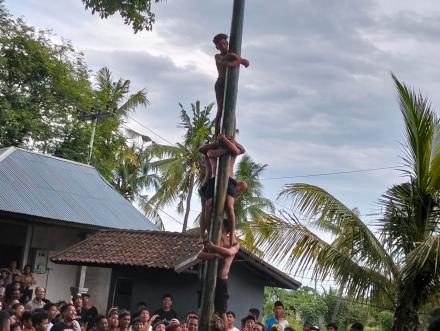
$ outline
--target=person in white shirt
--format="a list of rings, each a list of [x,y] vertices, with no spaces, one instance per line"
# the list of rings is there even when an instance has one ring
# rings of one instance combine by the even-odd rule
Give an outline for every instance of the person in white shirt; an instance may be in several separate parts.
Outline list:
[[[239,331],[239,329],[235,327],[234,323],[235,323],[236,316],[234,312],[230,311],[228,311],[227,313],[226,311],[227,325],[228,331]]]

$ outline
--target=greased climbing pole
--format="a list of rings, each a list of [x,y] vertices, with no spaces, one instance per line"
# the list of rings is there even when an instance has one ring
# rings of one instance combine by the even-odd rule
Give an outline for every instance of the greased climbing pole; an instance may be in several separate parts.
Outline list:
[[[227,153],[218,158],[215,188],[214,203],[209,238],[214,244],[219,244],[221,233],[222,221],[224,217],[224,210],[229,174],[229,169],[230,155]],[[199,315],[199,331],[209,331],[209,323],[214,311],[214,296],[216,284],[218,263],[218,258],[205,262],[205,271],[202,277],[202,290],[201,305]],[[221,132],[228,136],[234,136],[236,127],[235,122],[235,113],[237,97],[239,76],[239,66],[227,68],[222,120]],[[230,36],[229,50],[239,55],[241,54],[242,35],[243,29],[245,0],[234,0]]]

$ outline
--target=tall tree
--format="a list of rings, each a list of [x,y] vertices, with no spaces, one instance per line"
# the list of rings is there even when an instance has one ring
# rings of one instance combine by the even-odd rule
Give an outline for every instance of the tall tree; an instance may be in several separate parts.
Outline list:
[[[182,229],[182,233],[187,230],[192,197],[195,186],[199,186],[204,176],[204,158],[198,151],[199,147],[208,142],[212,134],[213,122],[209,117],[213,104],[208,105],[203,109],[201,109],[199,100],[195,104],[191,104],[191,115],[180,105],[181,110],[180,115],[181,121],[180,126],[186,130],[182,142],[174,145],[166,145],[154,144],[151,148],[151,153],[159,159],[153,163],[153,167],[159,172],[159,188],[146,204],[146,211],[149,212],[158,210],[177,201],[177,212],[184,215],[184,219]]]
[[[19,146],[52,154],[57,143],[62,137],[64,128],[79,108],[91,106],[92,91],[87,68],[81,55],[75,51],[69,42],[55,43],[52,35],[44,31],[37,31],[22,20],[12,18],[0,1],[0,128],[0,146]]]
[[[140,107],[146,107],[149,103],[144,89],[131,93],[130,87],[131,81],[120,78],[116,81],[108,68],[104,67],[99,70],[95,76],[96,83],[92,93],[92,101],[91,106],[83,111],[64,127],[64,131],[65,137],[57,147],[56,155],[62,157],[75,160],[81,162],[86,162],[87,157],[88,145],[91,134],[91,123],[86,123],[80,118],[83,115],[110,113],[110,116],[98,121],[96,128],[91,164],[108,180],[112,182],[115,169],[119,166],[116,161],[120,151],[126,147],[127,141],[121,130],[121,126],[124,122],[129,114]]]
[[[321,239],[297,219],[295,215],[285,213],[283,217],[271,216],[264,225],[272,230],[267,236],[260,235],[258,243],[270,260],[284,263],[288,271],[296,266],[300,272],[313,267],[313,275],[320,281],[330,276],[345,287],[347,294],[359,300],[368,301],[394,309],[394,321],[393,330],[418,330],[420,326],[418,313],[423,306],[436,298],[440,290],[440,236],[438,232],[439,225],[440,169],[440,124],[427,99],[410,89],[393,76],[405,125],[406,138],[404,145],[407,182],[392,187],[383,195],[381,202],[385,207],[385,215],[377,224],[380,233],[377,237],[358,215],[329,193],[321,188],[303,183],[287,185],[280,195],[292,200],[293,204],[303,216],[309,219],[312,225],[330,233],[334,239],[329,243]]]
[[[144,30],[151,30],[153,25],[155,22],[155,15],[151,10],[151,6],[152,0],[110,0],[112,1],[104,0],[82,0],[86,8],[92,10],[92,14],[98,13],[101,18],[107,18],[118,12],[124,20],[125,24],[131,25],[135,33]],[[162,1],[160,0],[154,0],[155,3]]]

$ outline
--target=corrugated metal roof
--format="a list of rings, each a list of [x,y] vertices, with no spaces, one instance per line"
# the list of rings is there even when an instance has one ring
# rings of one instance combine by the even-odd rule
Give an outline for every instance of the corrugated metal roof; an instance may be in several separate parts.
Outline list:
[[[128,201],[117,192],[98,172],[94,167],[79,163],[14,147],[0,149],[0,210],[13,213],[30,215],[52,220],[64,221],[107,228],[145,230],[157,230],[156,226],[150,222]]]

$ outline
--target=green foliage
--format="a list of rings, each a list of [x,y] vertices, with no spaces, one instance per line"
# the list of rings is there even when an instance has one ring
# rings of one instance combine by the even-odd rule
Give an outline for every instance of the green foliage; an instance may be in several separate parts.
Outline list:
[[[90,106],[92,97],[91,85],[88,79],[88,71],[81,54],[76,52],[70,43],[64,42],[57,44],[53,42],[49,33],[44,31],[38,31],[27,25],[20,19],[13,19],[2,5],[0,11],[0,124],[0,146],[17,146],[35,149],[47,153],[53,153],[59,140],[64,134],[65,126],[69,124],[79,108]]]
[[[177,212],[185,215],[182,230],[184,233],[187,228],[192,196],[195,186],[199,186],[205,174],[204,165],[204,156],[197,150],[201,145],[205,144],[209,141],[214,124],[209,117],[213,104],[211,104],[201,109],[199,100],[197,102],[191,105],[191,113],[185,110],[181,104],[179,104],[181,110],[179,126],[185,130],[182,142],[175,145],[167,145],[153,144],[150,149],[151,154],[157,159],[152,164],[152,169],[157,172],[159,179],[158,188],[149,200],[143,201],[142,207],[147,216],[158,215],[157,212],[164,207],[177,201]]]
[[[382,311],[378,313],[377,317],[377,321],[382,330],[386,331],[390,331],[392,330],[393,322],[393,313],[389,311]]]
[[[85,5],[86,9],[91,9],[93,14],[98,13],[101,18],[107,18],[118,12],[124,20],[124,24],[131,25],[135,33],[144,30],[151,30],[155,20],[155,16],[151,9],[151,0],[81,0]],[[154,0],[157,4],[160,0]]]
[[[309,225],[328,232],[333,240],[329,243],[321,239],[294,215],[285,213],[280,217],[273,215],[266,220],[265,226],[273,229],[259,236],[257,243],[265,253],[267,258],[274,262],[281,262],[289,269],[298,268],[297,273],[311,268],[318,281],[331,277],[344,286],[344,291],[351,297],[358,301],[368,302],[394,310],[392,330],[414,330],[420,328],[420,321],[418,313],[424,306],[437,301],[440,288],[440,237],[438,233],[440,198],[440,124],[427,99],[401,83],[393,76],[394,81],[398,94],[406,132],[403,161],[407,164],[403,173],[409,177],[406,182],[391,187],[382,197],[381,202],[385,211],[382,219],[377,222],[376,227],[380,232],[380,236],[376,236],[368,226],[359,216],[328,192],[316,186],[302,183],[290,184],[281,192],[281,196],[291,201],[294,208],[305,218],[309,220]]]

